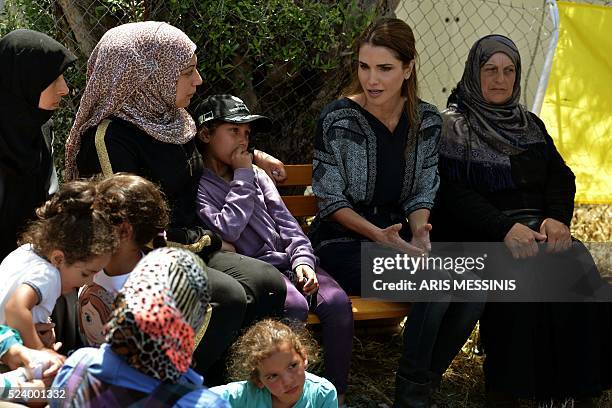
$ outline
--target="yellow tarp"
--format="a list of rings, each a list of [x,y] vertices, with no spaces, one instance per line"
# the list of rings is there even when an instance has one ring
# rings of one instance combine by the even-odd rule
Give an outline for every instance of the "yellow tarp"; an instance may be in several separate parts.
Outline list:
[[[542,118],[558,149],[576,176],[577,190],[576,201],[583,203],[612,203],[612,7],[564,2],[558,2],[560,21],[559,39],[553,62],[552,69],[541,113]]]

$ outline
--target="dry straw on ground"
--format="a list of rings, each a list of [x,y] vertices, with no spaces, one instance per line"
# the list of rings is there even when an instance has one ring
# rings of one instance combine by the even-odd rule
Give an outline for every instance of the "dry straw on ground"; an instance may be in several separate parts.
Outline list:
[[[357,408],[383,408],[392,406],[394,390],[394,376],[401,350],[401,336],[397,333],[382,333],[374,334],[370,331],[358,328],[355,339],[348,396],[349,406]],[[440,408],[475,408],[484,406],[484,379],[482,369],[483,357],[475,355],[474,348],[478,334],[477,328],[444,376],[440,391],[436,393],[435,399]],[[612,275],[612,205],[583,205],[576,208],[573,221],[572,235],[586,243],[599,243],[590,246],[597,264],[603,270]],[[612,392],[608,391],[599,402],[599,408],[612,408]],[[522,407],[538,407],[533,401],[524,401]],[[559,403],[553,408],[561,408],[564,404]],[[321,367],[313,367],[315,371],[320,371]],[[579,352],[579,350],[568,350],[568,352]],[[572,407],[570,402],[566,407]]]

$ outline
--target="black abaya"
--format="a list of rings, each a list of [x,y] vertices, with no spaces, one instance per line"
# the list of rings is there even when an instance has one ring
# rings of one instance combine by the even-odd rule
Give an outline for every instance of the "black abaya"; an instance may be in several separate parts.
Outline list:
[[[59,43],[46,35],[32,30],[18,29],[4,36],[0,41],[0,182],[2,192],[0,196],[0,260],[15,249],[18,236],[29,220],[34,217],[34,210],[47,199],[53,173],[50,137],[42,132],[43,125],[47,127],[53,111],[40,109],[38,105],[41,92],[60,76],[77,58]]]

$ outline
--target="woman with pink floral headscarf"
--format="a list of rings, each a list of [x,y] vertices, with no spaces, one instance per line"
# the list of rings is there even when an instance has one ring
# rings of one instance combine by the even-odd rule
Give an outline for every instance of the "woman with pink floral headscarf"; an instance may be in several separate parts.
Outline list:
[[[66,177],[70,179],[102,173],[127,172],[142,176],[158,184],[165,195],[171,210],[171,222],[166,234],[169,245],[185,247],[200,255],[209,265],[208,275],[211,282],[213,312],[209,329],[196,353],[198,369],[205,371],[227,348],[242,327],[265,316],[281,312],[285,297],[285,287],[279,272],[268,264],[231,252],[219,251],[221,239],[203,227],[197,216],[195,202],[198,183],[203,167],[202,159],[195,145],[196,128],[193,120],[185,109],[202,81],[197,69],[196,45],[180,30],[166,23],[148,21],[122,25],[109,30],[102,38],[93,51],[88,62],[87,83],[75,121],[66,146]]]

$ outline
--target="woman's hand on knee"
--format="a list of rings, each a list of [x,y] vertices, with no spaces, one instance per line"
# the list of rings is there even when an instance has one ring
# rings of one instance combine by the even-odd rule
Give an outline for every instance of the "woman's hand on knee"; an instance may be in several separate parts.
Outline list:
[[[570,229],[564,224],[552,218],[546,218],[542,223],[540,227],[540,233],[547,236],[547,252],[554,252],[556,253],[564,251],[570,248],[572,243]]]
[[[539,233],[520,223],[515,223],[505,236],[504,241],[505,245],[510,251],[515,259],[525,259],[537,255],[538,251],[538,247],[537,242],[546,240],[546,235]]]

